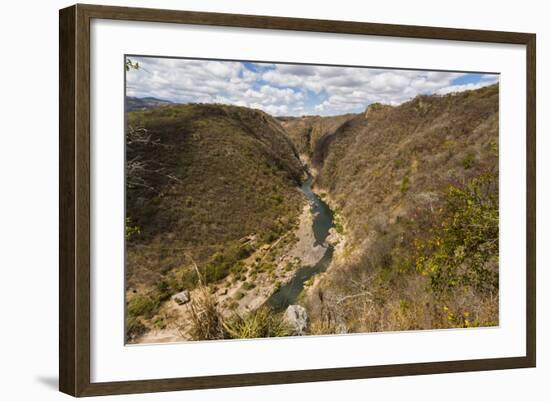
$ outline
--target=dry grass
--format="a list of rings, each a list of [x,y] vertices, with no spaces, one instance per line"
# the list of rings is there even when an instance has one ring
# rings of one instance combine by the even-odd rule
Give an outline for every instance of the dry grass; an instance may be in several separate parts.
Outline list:
[[[318,140],[313,159],[319,172],[317,188],[327,194],[327,200],[344,223],[348,246],[360,259],[353,261],[336,261],[323,280],[304,300],[311,315],[313,331],[319,333],[388,331],[483,326],[498,325],[498,243],[492,240],[495,228],[498,237],[498,205],[488,201],[498,196],[498,179],[481,194],[472,194],[472,206],[479,198],[483,204],[477,210],[458,202],[448,213],[449,221],[464,219],[465,224],[443,224],[448,197],[447,188],[454,188],[459,195],[468,193],[468,186],[485,176],[498,177],[498,84],[478,90],[447,96],[421,96],[398,107],[373,107],[366,116],[358,116],[348,121],[331,135]],[[496,212],[496,224],[475,232],[471,227],[483,227],[494,222]]]
[[[201,287],[198,294],[190,304],[190,327],[189,334],[193,340],[208,340],[231,339],[275,337],[286,336],[290,334],[290,330],[284,323],[280,314],[275,314],[268,308],[264,306],[259,308],[244,315],[240,315],[235,313],[229,317],[224,317],[217,305],[215,298],[208,289],[207,287]]]
[[[191,324],[189,333],[194,340],[217,340],[227,338],[227,333],[224,326],[223,318],[216,304],[215,298],[210,293],[207,287],[202,287],[190,305]]]
[[[195,266],[199,269],[206,283],[215,283],[239,269],[243,260],[266,244],[271,244],[294,228],[302,208],[303,198],[297,188],[304,173],[294,147],[277,120],[260,111],[234,106],[186,104],[168,106],[128,113],[127,152],[128,163],[133,166],[133,180],[127,180],[126,205],[127,216],[126,267],[127,302],[132,312],[129,327],[134,327],[137,334],[144,329],[137,324],[151,322],[159,311],[161,302],[171,295],[184,289],[191,290],[197,285]],[[214,321],[206,321],[203,335],[215,335]],[[241,239],[249,237],[255,238],[244,245]],[[132,305],[138,297],[142,305]]]

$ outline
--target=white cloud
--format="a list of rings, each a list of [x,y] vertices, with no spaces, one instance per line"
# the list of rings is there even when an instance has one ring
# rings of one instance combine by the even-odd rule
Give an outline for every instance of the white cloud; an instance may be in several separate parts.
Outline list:
[[[140,69],[127,73],[127,95],[141,97],[152,96],[178,102],[225,103],[257,108],[276,115],[322,114],[327,115],[363,111],[369,103],[378,102],[397,105],[420,94],[442,94],[478,88],[496,82],[499,75],[489,74],[477,76],[477,82],[458,85],[452,82],[465,73],[365,68],[338,67],[284,64],[252,64],[253,71],[240,62],[230,62],[150,58],[135,58],[140,64]]]
[[[481,82],[475,84],[471,83],[459,85],[454,85],[442,88],[436,91],[436,94],[443,95],[451,93],[456,93],[465,91],[478,89],[484,86],[488,86],[486,82]]]

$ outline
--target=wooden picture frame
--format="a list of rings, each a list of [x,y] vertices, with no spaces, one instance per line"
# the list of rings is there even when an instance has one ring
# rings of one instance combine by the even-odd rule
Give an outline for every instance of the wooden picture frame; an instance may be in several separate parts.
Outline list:
[[[59,351],[59,387],[62,392],[75,396],[87,396],[259,385],[353,379],[534,367],[536,362],[536,327],[535,216],[536,196],[535,181],[536,61],[535,56],[536,38],[534,34],[338,21],[164,10],[86,5],[79,4],[60,10],[59,23],[60,30],[59,107],[60,134],[59,201],[60,234]],[[227,375],[93,383],[90,379],[90,316],[90,70],[90,21],[95,18],[117,20],[155,22],[234,27],[415,38],[526,45],[527,95],[526,143],[527,147],[526,242],[526,356],[516,357],[357,367],[353,367]]]

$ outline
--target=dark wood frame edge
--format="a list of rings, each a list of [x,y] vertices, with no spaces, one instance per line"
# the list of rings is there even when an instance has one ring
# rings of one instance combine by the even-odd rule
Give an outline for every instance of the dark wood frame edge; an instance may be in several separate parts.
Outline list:
[[[59,168],[59,275],[59,387],[62,392],[75,396],[87,396],[276,384],[474,371],[536,367],[536,232],[536,34],[504,32],[322,20],[134,8],[87,5],[78,4],[61,10],[59,16],[59,54],[60,60],[59,75],[60,89],[59,112],[60,133],[59,140],[60,161]],[[521,44],[527,47],[527,202],[526,317],[526,356],[519,357],[342,368],[338,368],[149,380],[90,383],[90,196],[90,68],[90,20],[93,18],[254,28],[355,34],[448,40]]]

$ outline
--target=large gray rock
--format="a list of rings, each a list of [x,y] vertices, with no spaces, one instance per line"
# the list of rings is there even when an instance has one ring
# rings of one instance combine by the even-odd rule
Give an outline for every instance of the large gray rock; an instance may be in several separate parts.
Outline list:
[[[299,305],[290,305],[286,310],[283,316],[283,321],[288,325],[291,330],[293,335],[302,335],[306,334],[306,332],[308,321],[308,316],[305,308]]]
[[[185,290],[172,296],[172,298],[178,305],[182,305],[188,303],[190,300],[190,294],[188,290]]]

